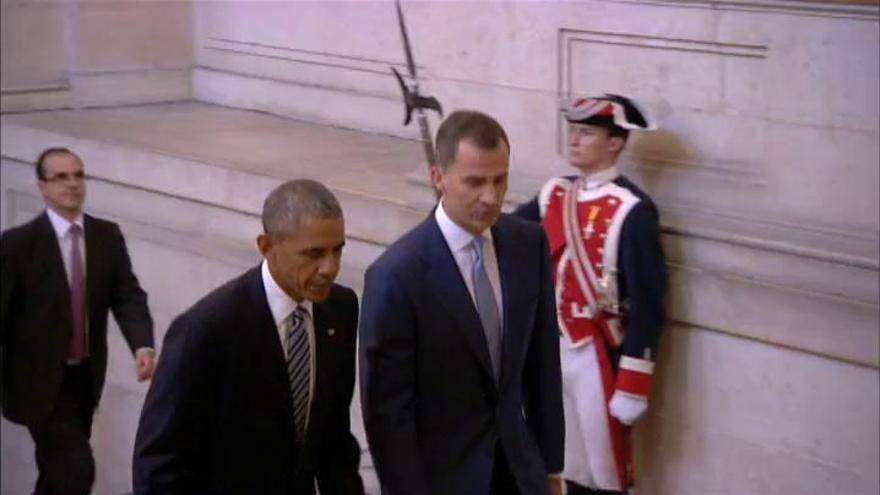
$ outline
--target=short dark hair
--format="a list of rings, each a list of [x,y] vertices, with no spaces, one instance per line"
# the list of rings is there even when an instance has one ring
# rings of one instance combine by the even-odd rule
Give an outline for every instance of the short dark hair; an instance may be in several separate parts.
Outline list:
[[[36,167],[36,173],[38,180],[44,181],[47,179],[45,169],[45,162],[51,154],[70,154],[79,157],[69,149],[65,147],[51,147],[42,151],[38,156],[35,163]]]
[[[626,143],[630,134],[629,130],[619,126],[613,124],[607,127],[606,127],[608,134],[609,138],[619,137],[623,139],[624,143]]]
[[[623,139],[624,144],[627,142],[630,132],[629,130],[615,124],[612,116],[595,116],[585,121],[579,122],[569,122],[574,123],[579,123],[599,127],[605,129],[609,138],[619,137]]]
[[[458,149],[459,143],[466,140],[471,142],[482,149],[493,150],[503,141],[510,153],[510,144],[507,136],[503,128],[493,117],[477,111],[469,110],[458,110],[449,115],[442,123],[438,130],[436,140],[437,164],[444,172],[455,161]]]
[[[336,198],[331,191],[322,184],[316,181],[307,179],[300,179],[285,182],[273,190],[264,201],[261,218],[264,234],[292,234],[296,232],[306,218],[338,218],[342,216],[342,210]]]

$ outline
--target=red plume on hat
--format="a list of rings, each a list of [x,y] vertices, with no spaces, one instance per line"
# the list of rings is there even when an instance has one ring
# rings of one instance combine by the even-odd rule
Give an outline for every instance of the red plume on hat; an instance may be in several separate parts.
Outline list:
[[[655,124],[649,120],[646,113],[627,97],[611,94],[607,94],[597,97],[575,98],[564,103],[561,110],[566,119],[571,123],[594,124],[605,125],[612,124],[627,130],[651,130],[656,129]]]

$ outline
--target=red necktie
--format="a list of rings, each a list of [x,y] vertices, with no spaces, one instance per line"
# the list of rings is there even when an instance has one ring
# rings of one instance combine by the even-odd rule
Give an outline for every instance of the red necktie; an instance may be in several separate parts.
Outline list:
[[[77,362],[88,356],[86,327],[85,294],[85,278],[82,257],[80,247],[81,227],[73,223],[69,229],[71,242],[70,255],[70,294],[71,298],[72,330],[68,356],[68,361]]]

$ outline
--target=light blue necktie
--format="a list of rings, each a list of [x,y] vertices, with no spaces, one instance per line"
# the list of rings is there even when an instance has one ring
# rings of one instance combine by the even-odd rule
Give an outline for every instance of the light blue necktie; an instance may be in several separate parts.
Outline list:
[[[300,443],[304,443],[307,413],[310,389],[310,362],[309,341],[305,325],[305,313],[299,305],[288,318],[290,322],[285,340],[287,370],[293,401],[297,439]]]
[[[477,310],[483,327],[496,380],[498,380],[500,373],[501,343],[501,324],[499,311],[493,288],[489,280],[483,261],[483,251],[484,239],[481,235],[473,239],[474,261],[472,273],[472,278]]]

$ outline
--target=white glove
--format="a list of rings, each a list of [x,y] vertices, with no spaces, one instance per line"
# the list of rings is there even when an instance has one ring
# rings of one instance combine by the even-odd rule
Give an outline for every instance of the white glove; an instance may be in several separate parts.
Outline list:
[[[637,419],[643,415],[647,408],[648,404],[646,399],[617,390],[613,395],[608,405],[610,414],[616,418],[622,423],[628,426],[633,424]]]

